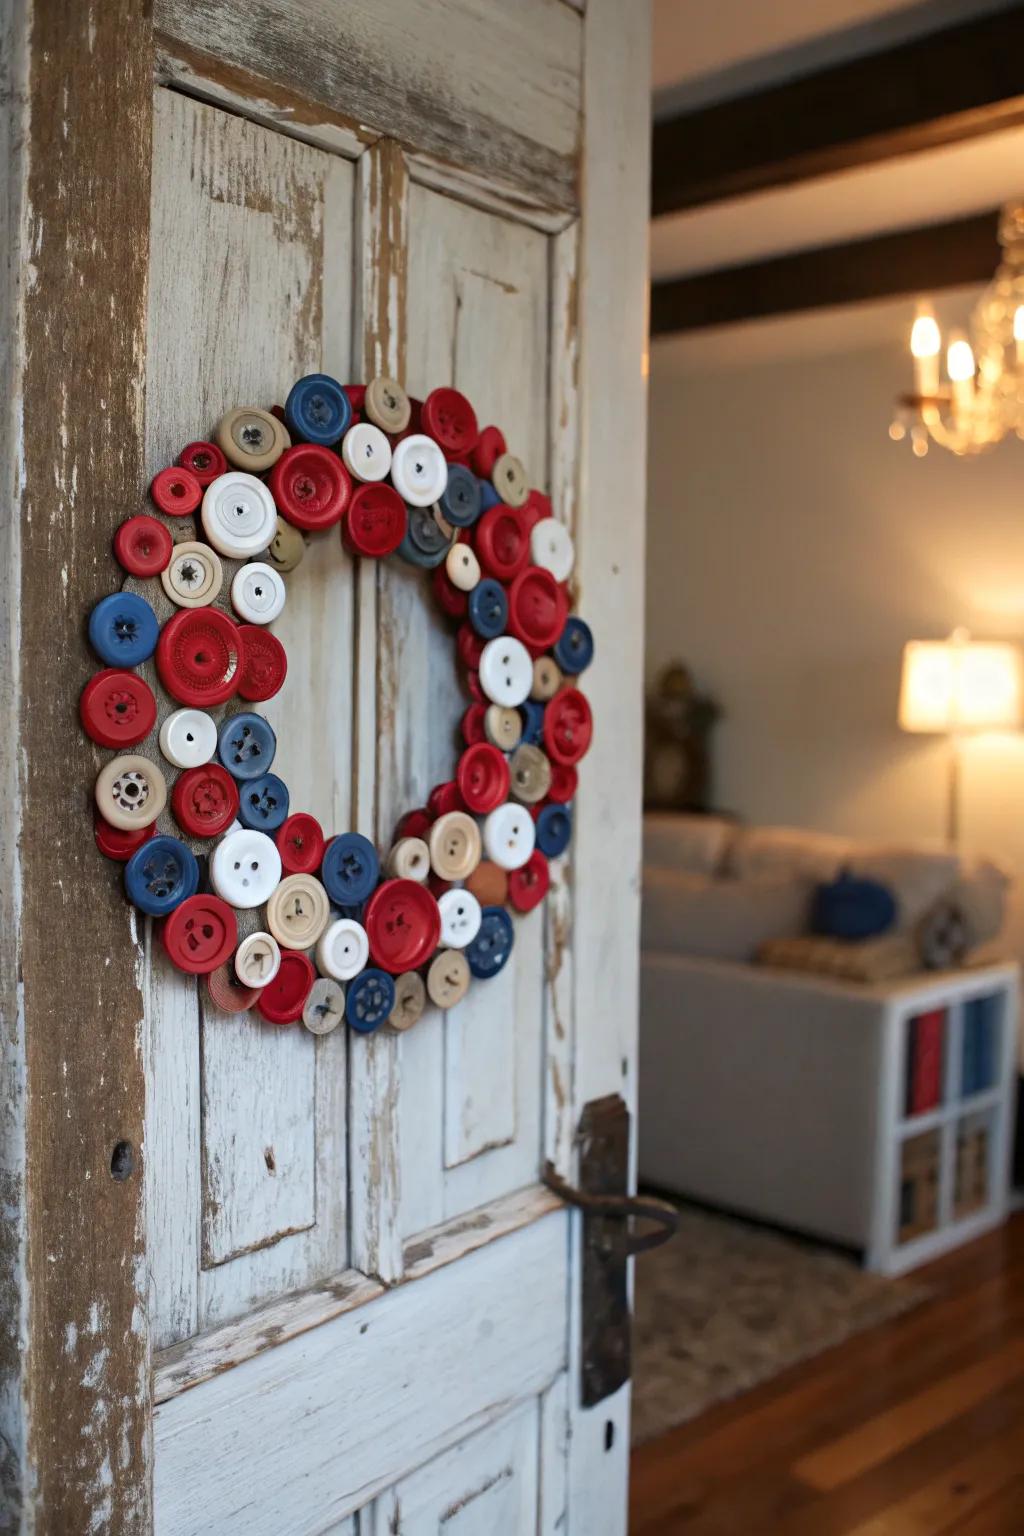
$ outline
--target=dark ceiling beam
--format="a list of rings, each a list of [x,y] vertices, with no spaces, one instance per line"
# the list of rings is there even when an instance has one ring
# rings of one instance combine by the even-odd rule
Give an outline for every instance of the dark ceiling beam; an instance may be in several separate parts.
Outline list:
[[[858,167],[951,143],[1024,123],[1024,3],[741,98],[716,104],[654,123],[652,149],[652,216],[658,216]]]
[[[1001,257],[997,237],[998,211],[958,220],[791,254],[743,266],[712,271],[652,284],[650,322],[652,336],[689,331],[808,310],[989,281]]]

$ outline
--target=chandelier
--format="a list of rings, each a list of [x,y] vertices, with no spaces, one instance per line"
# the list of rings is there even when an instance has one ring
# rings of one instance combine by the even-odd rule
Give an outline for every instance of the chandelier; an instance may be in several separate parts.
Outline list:
[[[961,456],[977,454],[995,445],[1012,432],[1024,440],[1024,203],[1013,203],[1002,208],[998,234],[1003,256],[994,276],[975,307],[970,324],[970,340],[961,330],[950,333],[946,353],[946,380],[941,375],[942,334],[930,306],[920,306],[909,340],[914,366],[914,393],[899,397],[896,416],[888,431],[894,442],[909,436],[914,454],[923,458],[931,441]]]

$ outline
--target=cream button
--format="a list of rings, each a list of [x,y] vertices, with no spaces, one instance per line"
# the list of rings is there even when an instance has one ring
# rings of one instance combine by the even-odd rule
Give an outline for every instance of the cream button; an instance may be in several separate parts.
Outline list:
[[[479,668],[479,681],[485,695],[494,703],[512,709],[527,700],[533,685],[533,661],[525,646],[514,637],[503,635],[487,642],[481,654]]]
[[[426,842],[416,837],[402,838],[392,849],[387,859],[387,873],[393,877],[409,879],[422,883],[427,880],[430,870],[430,855]]]
[[[350,428],[342,440],[341,451],[343,462],[353,477],[364,482],[376,482],[384,479],[390,471],[392,458],[391,446],[383,431],[373,423],[362,422]]]
[[[256,932],[245,937],[240,943],[235,955],[234,962],[236,976],[242,985],[253,988],[262,988],[276,976],[281,964],[281,950],[275,938],[267,932]]]
[[[574,563],[574,545],[571,535],[563,523],[552,517],[539,519],[530,532],[531,559],[534,565],[547,569],[558,583],[566,581],[571,573]]]
[[[283,578],[272,566],[264,562],[251,562],[239,568],[231,583],[231,601],[236,613],[245,621],[256,624],[269,624],[280,615],[285,604],[286,592]]]
[[[397,1032],[403,1032],[413,1026],[423,1014],[426,1004],[426,990],[423,980],[417,972],[406,972],[394,978],[395,994],[395,1001],[387,1022],[387,1028]]]
[[[273,498],[267,486],[250,474],[234,471],[218,477],[210,483],[203,496],[201,519],[204,531],[211,545],[221,554],[231,558],[244,559],[266,551],[276,534],[277,512]]]
[[[459,888],[445,891],[437,900],[441,917],[441,944],[454,949],[464,948],[475,938],[481,926],[482,912],[478,899],[469,890]]]
[[[330,913],[328,895],[322,884],[311,875],[297,873],[286,877],[279,883],[267,902],[267,925],[271,933],[282,947],[291,950],[305,950],[315,946],[328,924]]]
[[[312,1033],[319,1036],[327,1035],[340,1025],[344,1018],[345,990],[339,981],[330,977],[317,977],[304,1005],[302,1019],[304,1025]]]
[[[285,425],[270,413],[254,407],[236,407],[223,416],[216,429],[216,440],[230,464],[257,474],[268,470],[291,444],[290,436]]]
[[[427,973],[426,988],[431,1001],[436,1007],[447,1010],[455,1006],[465,997],[470,981],[470,971],[467,959],[461,951],[448,949],[440,952],[431,963]]]
[[[414,434],[400,441],[393,450],[391,469],[392,484],[404,501],[414,507],[427,507],[438,501],[447,484],[447,464],[441,449],[432,439],[422,434]]]
[[[276,530],[267,552],[267,559],[281,574],[288,574],[300,564],[305,552],[305,541],[301,530],[278,515],[276,522]]]
[[[181,708],[168,715],[159,729],[159,747],[165,759],[177,768],[186,769],[201,766],[211,761],[216,751],[218,738],[217,727],[211,716],[200,710],[192,708]]]
[[[242,909],[251,909],[265,904],[281,880],[282,870],[281,858],[274,841],[264,833],[244,828],[227,835],[217,844],[210,861],[209,873],[214,892],[230,905]]]
[[[534,849],[535,837],[535,826],[529,811],[520,806],[507,803],[489,814],[484,823],[483,840],[488,856],[494,863],[507,870],[516,870],[527,863]]]
[[[512,454],[504,453],[495,460],[492,470],[492,483],[497,494],[505,504],[517,508],[523,506],[528,498],[529,487],[525,469],[521,461]]]
[[[522,744],[514,751],[510,764],[511,795],[524,804],[534,804],[545,798],[550,788],[552,775],[550,760],[542,750],[531,744]]]
[[[484,717],[484,730],[487,740],[505,752],[510,752],[518,746],[522,735],[522,718],[517,710],[503,707],[497,704],[492,704],[487,707]]]
[[[429,845],[432,868],[440,879],[452,881],[466,879],[476,867],[481,858],[481,835],[476,822],[466,812],[452,811],[441,816],[432,825],[429,835]]]
[[[547,702],[557,693],[563,682],[561,671],[553,659],[547,656],[542,656],[534,660],[531,698],[540,702]]]
[[[336,980],[343,981],[351,980],[366,968],[369,957],[369,942],[365,929],[354,919],[342,918],[331,922],[321,936],[317,945],[316,960],[320,971]]]
[[[179,607],[187,608],[211,605],[220,592],[223,581],[223,569],[217,553],[207,545],[194,540],[189,540],[175,545],[170,562],[160,576],[162,586],[168,598]]]
[[[370,421],[385,432],[393,435],[403,432],[408,427],[411,416],[411,403],[405,391],[398,382],[385,376],[377,376],[366,387],[363,405],[364,412]]]
[[[469,592],[479,584],[481,577],[481,569],[476,554],[468,544],[457,543],[452,545],[445,562],[447,574],[453,585],[460,591]]]
[[[98,811],[110,825],[122,830],[133,830],[151,825],[165,808],[167,794],[166,782],[160,768],[143,756],[130,754],[119,756],[104,766],[96,780],[95,797]]]

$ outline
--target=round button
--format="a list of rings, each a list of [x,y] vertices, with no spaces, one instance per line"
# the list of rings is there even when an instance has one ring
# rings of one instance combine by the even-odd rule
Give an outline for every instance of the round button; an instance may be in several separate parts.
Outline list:
[[[284,950],[306,950],[315,946],[326,928],[330,918],[328,895],[321,882],[310,875],[299,873],[284,878],[272,893],[267,903],[267,926]]]
[[[358,488],[352,498],[348,513],[342,527],[342,536],[347,548],[354,554],[374,558],[382,558],[396,551],[402,543],[407,528],[407,511],[401,496],[390,484],[368,484]]]
[[[285,606],[286,592],[283,578],[270,564],[263,562],[251,562],[240,567],[233,578],[231,586],[231,602],[235,611],[244,622],[258,625],[269,624],[279,616]]]
[[[466,881],[465,889],[475,895],[481,906],[503,906],[507,900],[508,876],[506,871],[491,861],[484,858]]]
[[[218,736],[218,754],[222,763],[236,779],[246,780],[258,777],[270,769],[276,753],[276,736],[268,721],[254,713],[246,712],[229,717],[222,722]]]
[[[525,469],[521,461],[515,456],[506,452],[500,455],[495,461],[492,468],[491,479],[495,489],[505,504],[515,508],[522,507],[528,499],[529,485]]]
[[[209,543],[223,556],[239,559],[245,559],[266,550],[274,538],[277,522],[277,511],[273,497],[265,484],[253,475],[240,471],[232,471],[214,480],[207,488],[203,496],[201,522]]]
[[[176,781],[172,793],[172,809],[177,822],[189,836],[204,838],[220,836],[237,817],[239,805],[238,790],[234,780],[220,764],[212,762],[184,771]]]
[[[474,529],[474,545],[483,570],[489,575],[502,582],[511,582],[529,562],[529,541],[522,518],[515,510],[498,503],[483,513]]]
[[[285,820],[275,834],[275,840],[285,873],[315,873],[319,868],[323,858],[325,846],[324,834],[318,821],[309,813],[294,813]]]
[[[574,562],[574,544],[566,525],[553,517],[543,517],[533,525],[530,534],[530,553],[534,565],[546,569],[559,584],[567,581],[572,571]]]
[[[172,836],[158,835],[148,840],[133,852],[125,867],[125,885],[128,899],[143,912],[154,917],[165,917],[184,900],[196,893],[199,882],[199,868],[195,855],[181,842]]]
[[[517,747],[521,739],[523,727],[522,718],[518,710],[504,707],[495,703],[486,707],[484,715],[484,727],[486,739],[503,752],[511,752]]]
[[[495,464],[500,456],[506,452],[507,447],[504,435],[498,427],[491,425],[483,428],[480,432],[477,442],[470,455],[472,468],[478,476],[489,480]]]
[[[342,459],[350,474],[361,482],[377,482],[383,480],[390,471],[392,454],[391,446],[383,431],[373,423],[363,422],[350,427],[343,438],[341,447]]]
[[[536,842],[541,852],[549,859],[558,857],[566,851],[571,840],[572,824],[571,806],[559,804],[549,804],[542,807],[536,821]]]
[[[241,829],[229,833],[218,843],[212,854],[209,868],[210,882],[217,895],[234,907],[241,909],[251,909],[266,903],[281,879],[282,867],[280,855],[272,839],[264,833]]]
[[[454,811],[466,811],[466,805],[455,780],[435,786],[428,795],[428,808],[433,820]]]
[[[398,841],[391,850],[387,862],[387,872],[394,878],[409,879],[422,883],[426,883],[430,870],[429,850],[425,841],[417,837],[407,837]]]
[[[445,949],[438,954],[431,963],[427,973],[426,986],[431,1002],[440,1009],[447,1010],[457,1005],[466,995],[471,979],[469,966],[465,955],[458,949]]]
[[[315,531],[332,526],[341,519],[351,494],[351,484],[347,471],[336,455],[325,448],[312,443],[288,449],[270,474],[270,489],[282,517],[297,529]]]
[[[429,844],[432,868],[440,879],[454,881],[467,879],[479,863],[481,852],[481,834],[476,822],[465,811],[453,810],[441,815],[430,829]]]
[[[469,401],[458,391],[452,388],[436,388],[425,398],[422,408],[422,427],[440,445],[447,455],[465,456],[470,454],[477,443],[479,432],[476,415]]]
[[[592,633],[588,625],[581,619],[571,615],[567,620],[561,635],[554,647],[554,658],[564,673],[575,676],[585,670],[593,661],[594,645]]]
[[[321,876],[332,902],[341,907],[356,907],[366,901],[376,887],[380,874],[379,860],[373,844],[359,833],[346,833],[335,837],[328,843],[322,865]]]
[[[466,744],[471,746],[486,740],[484,723],[487,710],[487,706],[473,702],[464,712],[461,723],[461,733]]]
[[[223,569],[217,553],[207,545],[192,539],[176,545],[167,566],[161,573],[161,582],[164,592],[171,601],[181,608],[194,608],[211,604],[220,592],[223,580]]]
[[[592,737],[592,717],[587,698],[577,689],[569,687],[562,689],[548,705],[544,723],[544,740],[548,755],[556,762],[568,766],[574,765],[587,753]]]
[[[479,979],[490,979],[502,970],[510,958],[514,942],[514,932],[511,918],[503,906],[488,906],[483,909],[480,929],[472,944],[467,949],[466,956],[472,976]]]
[[[185,609],[173,616],[162,628],[156,650],[157,672],[166,691],[180,703],[208,708],[224,703],[236,693],[244,654],[238,628],[227,614],[206,606],[195,609]]]
[[[339,441],[349,426],[352,415],[351,404],[343,388],[335,379],[325,374],[316,373],[305,376],[293,385],[286,399],[284,410],[286,424],[294,436],[310,443],[330,447]]]
[[[387,1022],[395,1005],[395,986],[390,975],[379,969],[371,968],[362,972],[348,987],[346,997],[346,1018],[351,1028],[360,1034],[369,1034]]]
[[[218,423],[215,434],[217,443],[230,463],[240,469],[261,474],[270,469],[290,445],[290,438],[283,423],[268,412],[252,407],[238,407],[229,411]]]
[[[270,631],[258,625],[241,625],[238,632],[243,646],[243,662],[238,684],[238,695],[249,702],[264,702],[277,694],[283,685],[287,672],[287,654],[281,641]]]
[[[261,931],[247,935],[240,943],[234,957],[234,968],[236,976],[243,986],[255,989],[261,989],[276,977],[282,958],[280,946],[271,934]]]
[[[115,758],[100,771],[95,785],[95,800],[99,812],[111,826],[129,831],[152,824],[163,811],[167,798],[166,782],[158,767],[145,757],[129,754]]]
[[[209,762],[217,751],[217,726],[209,715],[196,709],[182,708],[167,716],[160,728],[159,739],[160,750],[167,761],[177,768],[184,769],[199,767]]]
[[[319,1036],[328,1035],[343,1022],[345,1007],[345,989],[339,982],[329,977],[317,977],[305,1001],[301,1021],[312,1034]]]
[[[133,668],[149,658],[157,644],[160,627],[153,609],[144,599],[130,592],[116,592],[100,600],[90,614],[88,629],[90,643],[103,662],[110,667]]]
[[[157,508],[166,515],[183,517],[191,515],[199,506],[203,493],[201,483],[187,467],[175,466],[160,470],[150,484],[150,495]]]
[[[203,489],[220,475],[227,472],[228,466],[227,461],[221,449],[216,444],[206,441],[197,441],[187,445],[178,456],[177,464],[190,470]]]
[[[314,969],[307,956],[301,953],[293,952],[283,955],[277,973],[261,992],[257,1005],[258,1011],[267,1023],[285,1025],[294,1023],[303,1017],[304,1006],[316,979]]]
[[[461,592],[470,592],[480,583],[481,575],[479,562],[471,547],[464,543],[456,543],[451,546],[446,556],[445,563],[446,572],[453,585]]]
[[[457,783],[469,812],[484,814],[493,810],[507,799],[510,781],[508,763],[500,750],[486,741],[467,748],[460,757],[457,769]]]
[[[162,924],[161,938],[167,954],[176,967],[190,974],[208,974],[227,961],[235,949],[237,938],[237,925],[234,913],[228,905],[214,895],[193,895],[178,905]]]
[[[487,642],[481,655],[479,672],[481,685],[486,696],[493,702],[508,708],[515,708],[528,697],[533,679],[533,666],[531,657],[522,642],[512,636],[504,635]]]
[[[553,698],[563,684],[561,672],[557,664],[550,657],[540,656],[533,663],[533,680],[530,697],[536,701],[545,702]]]
[[[548,793],[549,800],[558,803],[568,803],[574,799],[577,791],[578,783],[578,776],[575,767],[554,763],[551,767],[551,783]]]
[[[481,919],[481,905],[476,896],[466,888],[456,888],[445,892],[437,899],[441,918],[441,943],[448,948],[460,949],[472,942],[479,930]]]
[[[548,793],[551,782],[551,764],[546,755],[536,745],[524,744],[517,748],[512,757],[510,765],[511,793],[520,802],[531,805],[543,800]]]
[[[386,376],[377,376],[366,385],[362,409],[369,420],[384,432],[394,435],[405,431],[409,425],[411,414],[411,404],[406,392],[398,382]]]
[[[366,968],[369,957],[369,941],[366,931],[360,923],[351,918],[343,917],[330,922],[317,942],[317,965],[321,972],[339,981],[350,981]]]
[[[456,648],[460,659],[468,672],[475,673],[478,669],[485,642],[483,638],[477,634],[471,624],[467,622],[459,626],[456,636]]]
[[[426,990],[422,977],[415,971],[401,973],[394,981],[395,997],[393,1006],[387,1020],[387,1027],[396,1032],[404,1032],[418,1022],[424,1011],[426,1004]]]
[[[430,827],[434,818],[427,808],[419,808],[404,813],[397,823],[394,838],[395,842],[406,836],[426,838],[429,834]]]
[[[563,588],[559,586],[550,572],[535,566],[529,566],[513,580],[508,594],[509,612],[508,629],[534,651],[545,650],[555,644],[564,629],[568,613],[568,598]]]
[[[444,566],[440,565],[433,569],[432,581],[435,597],[441,610],[450,618],[459,619],[464,617],[468,610],[467,594],[456,587],[452,583]]]
[[[549,496],[533,488],[529,493],[526,501],[521,509],[521,515],[527,528],[531,532],[536,523],[543,518],[552,516],[552,504]]]
[[[539,849],[535,849],[529,860],[521,868],[509,873],[508,898],[515,910],[524,914],[532,910],[542,901],[550,886],[550,874],[547,859]]]
[[[113,544],[115,556],[123,568],[130,574],[145,578],[159,575],[169,563],[173,549],[173,539],[167,527],[149,514],[140,514],[124,521],[115,532]]]
[[[278,515],[276,520],[275,533],[267,552],[268,561],[282,574],[286,574],[297,568],[305,555],[305,541],[299,528]]]
[[[479,580],[470,593],[468,604],[468,617],[475,633],[485,640],[492,640],[505,633],[508,617],[508,603],[504,589],[498,581],[490,577]]]
[[[248,1011],[257,1003],[260,989],[245,986],[238,979],[230,962],[226,962],[207,975],[207,989],[212,1006],[221,1012],[227,1014],[238,1014]]]
[[[399,555],[411,563],[425,569],[435,568],[444,562],[452,541],[438,521],[433,508],[423,508],[412,506],[408,511],[406,532],[398,551]]]
[[[481,496],[479,482],[470,470],[460,463],[449,463],[446,486],[439,499],[441,511],[450,524],[460,528],[470,527],[475,522],[481,513]]]
[[[502,506],[501,499],[489,480],[480,481],[481,511],[485,512],[496,506]]]
[[[521,867],[526,863],[533,851],[535,842],[535,825],[529,813],[524,807],[509,803],[499,807],[487,816],[483,830],[483,843],[489,858],[504,869],[511,871]]]
[[[252,829],[272,833],[282,825],[289,813],[289,794],[286,786],[278,776],[272,773],[268,773],[246,781],[240,786],[238,816],[243,826]]]
[[[420,433],[414,433],[397,444],[393,450],[391,477],[394,487],[403,500],[411,506],[428,507],[439,500],[447,485],[447,465],[442,451],[432,439]]]
[[[119,749],[137,744],[149,734],[156,722],[156,700],[147,683],[133,672],[109,667],[94,675],[86,685],[80,698],[79,712],[83,728],[92,740],[105,747]]]
[[[376,965],[393,974],[416,968],[425,962],[437,946],[440,934],[440,917],[436,900],[424,887],[411,880],[397,879],[383,882],[369,899],[365,913],[365,924],[370,946],[370,954]]]
[[[148,826],[132,830],[127,830],[113,827],[103,818],[98,809],[94,809],[94,836],[97,848],[105,857],[124,864],[137,849],[156,834],[156,826],[153,822]]]
[[[521,738],[524,743],[536,746],[541,744],[543,734],[544,706],[536,700],[528,699],[518,709],[522,727],[522,733]]]

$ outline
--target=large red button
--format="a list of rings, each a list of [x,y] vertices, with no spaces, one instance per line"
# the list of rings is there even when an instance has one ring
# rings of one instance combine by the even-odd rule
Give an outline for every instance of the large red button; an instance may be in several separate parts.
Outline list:
[[[128,830],[112,827],[96,809],[94,813],[94,834],[97,847],[104,856],[121,863],[126,863],[134,851],[156,833],[157,829],[155,821],[144,828]]]
[[[206,708],[224,703],[236,693],[244,665],[244,645],[239,628],[223,610],[205,606],[178,612],[165,624],[159,637],[156,653],[157,668],[163,687],[180,703]]]
[[[476,415],[470,402],[459,391],[449,388],[439,388],[432,391],[423,402],[421,421],[423,430],[437,442],[447,455],[469,455],[476,445],[479,433]]]
[[[471,453],[470,459],[471,465],[476,474],[486,479],[490,479],[496,460],[507,451],[506,439],[500,429],[492,425],[483,428]]]
[[[526,913],[532,910],[542,901],[550,886],[550,873],[547,859],[539,849],[535,849],[530,858],[524,866],[508,873],[508,900],[519,913]]]
[[[228,465],[225,455],[218,445],[207,441],[197,441],[187,445],[180,454],[177,461],[178,465],[189,469],[204,489],[216,478],[228,472]]]
[[[360,486],[353,496],[342,530],[343,540],[350,553],[373,558],[382,558],[394,552],[401,543],[406,531],[408,514],[404,503],[396,490],[388,484],[370,482]]]
[[[287,672],[287,654],[281,641],[264,625],[240,625],[239,630],[244,657],[238,684],[238,694],[249,702],[263,702],[277,694],[283,685]]]
[[[261,991],[257,1006],[259,1012],[267,1022],[278,1025],[295,1023],[301,1018],[304,1006],[316,978],[313,966],[305,954],[300,951],[287,951],[282,954],[281,964],[275,976]]]
[[[203,488],[196,476],[186,467],[174,466],[159,471],[151,483],[150,496],[159,510],[170,516],[188,516],[195,512],[199,506],[203,495]]]
[[[508,798],[510,783],[510,770],[505,757],[497,747],[486,741],[468,747],[461,756],[457,768],[457,783],[468,810],[473,813],[483,815],[495,809]]]
[[[432,581],[435,597],[441,610],[451,618],[460,619],[465,617],[468,609],[468,594],[455,586],[448,575],[444,565],[438,565],[432,573]]]
[[[533,651],[543,651],[555,644],[564,629],[568,613],[568,597],[549,570],[529,565],[512,582],[508,595],[509,611],[508,630]]]
[[[576,764],[588,750],[592,736],[592,716],[588,701],[580,690],[573,688],[563,688],[546,706],[544,721],[544,738],[549,757],[557,763],[568,766]]]
[[[285,874],[305,873],[312,874],[320,868],[325,850],[325,836],[317,819],[308,813],[295,813],[286,818],[274,836]]]
[[[205,765],[187,770],[178,777],[172,791],[172,808],[176,819],[183,830],[191,836],[203,838],[217,836],[227,828],[239,813],[239,793],[235,780],[220,764],[212,762]]]
[[[80,699],[80,716],[83,727],[92,740],[105,747],[121,748],[139,743],[149,734],[156,722],[156,700],[147,683],[133,672],[108,667],[94,675],[85,686]]]
[[[215,895],[197,895],[185,899],[163,922],[161,936],[165,950],[176,967],[190,974],[208,974],[227,961],[233,952],[237,941],[237,924],[235,914],[231,907]]]
[[[270,472],[269,486],[278,510],[284,518],[301,529],[315,531],[330,527],[341,519],[351,494],[351,482],[348,472],[337,455],[325,447],[314,444],[301,444],[285,450]]]
[[[426,888],[411,880],[397,879],[384,882],[369,899],[365,909],[364,924],[369,940],[371,956],[376,964],[393,974],[417,968],[429,958],[439,943],[441,922],[437,901]]]
[[[173,539],[167,527],[149,514],[141,514],[128,519],[116,530],[113,543],[115,556],[123,568],[130,574],[146,578],[159,575],[169,564],[173,550]]]
[[[456,781],[448,781],[434,787],[428,796],[427,808],[433,820],[454,811],[466,811],[467,807]]]
[[[561,803],[567,803],[574,799],[577,791],[578,777],[575,767],[558,763],[551,763],[551,780],[546,801]]]
[[[529,534],[518,510],[502,504],[491,507],[479,520],[474,528],[474,546],[481,565],[489,575],[500,581],[509,582],[523,570],[529,559]]]

